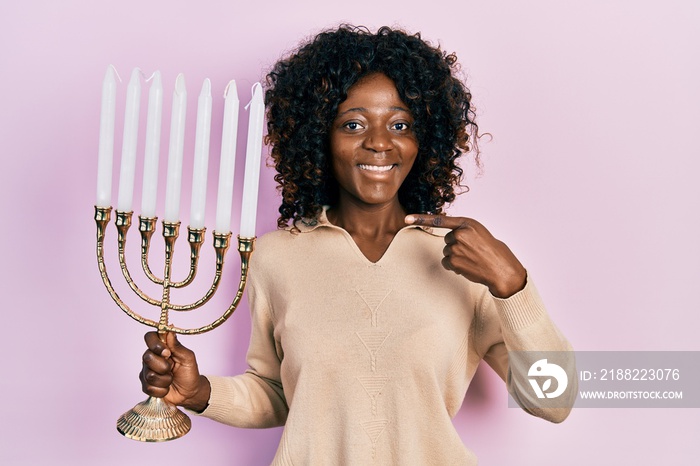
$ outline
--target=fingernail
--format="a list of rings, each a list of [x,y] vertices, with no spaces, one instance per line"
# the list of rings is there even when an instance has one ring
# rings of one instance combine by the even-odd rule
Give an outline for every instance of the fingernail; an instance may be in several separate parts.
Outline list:
[[[167,359],[168,358],[171,356],[171,351],[169,349],[165,349],[161,352],[161,356]]]
[[[407,215],[405,218],[405,222],[408,223],[414,223],[416,219],[413,215]]]

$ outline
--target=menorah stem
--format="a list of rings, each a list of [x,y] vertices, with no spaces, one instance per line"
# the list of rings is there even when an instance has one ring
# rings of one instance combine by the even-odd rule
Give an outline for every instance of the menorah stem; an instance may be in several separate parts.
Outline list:
[[[171,285],[170,279],[172,268],[172,260],[175,242],[179,235],[180,222],[169,222],[163,221],[163,235],[165,242],[165,259],[162,296],[161,303],[161,311],[158,329],[158,334],[163,338],[169,324],[170,293]]]

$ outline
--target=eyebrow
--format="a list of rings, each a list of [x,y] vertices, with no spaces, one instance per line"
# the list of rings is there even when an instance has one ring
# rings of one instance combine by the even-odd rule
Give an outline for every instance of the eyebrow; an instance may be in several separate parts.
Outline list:
[[[336,118],[342,117],[344,115],[351,112],[368,112],[368,109],[364,107],[353,107],[342,112],[337,115]],[[410,110],[404,107],[397,106],[393,106],[389,108],[389,110],[394,111],[399,111],[411,114]]]

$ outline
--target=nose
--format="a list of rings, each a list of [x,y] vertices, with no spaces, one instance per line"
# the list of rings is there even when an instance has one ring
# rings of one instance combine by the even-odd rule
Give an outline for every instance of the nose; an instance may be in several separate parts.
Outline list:
[[[371,128],[366,134],[366,136],[363,142],[363,148],[375,152],[383,152],[391,150],[393,147],[393,140],[391,132],[386,128],[380,126],[380,127]]]

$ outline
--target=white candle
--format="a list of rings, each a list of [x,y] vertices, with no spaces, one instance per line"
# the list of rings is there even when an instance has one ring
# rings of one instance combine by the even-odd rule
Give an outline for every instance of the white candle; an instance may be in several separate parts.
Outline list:
[[[253,94],[250,106],[245,172],[241,216],[240,237],[255,237],[255,231],[260,165],[262,145],[264,110],[263,92],[260,83],[256,83],[253,87]]]
[[[206,203],[207,176],[209,152],[211,117],[212,107],[211,86],[209,78],[205,79],[199,96],[198,105],[195,144],[195,151],[193,172],[191,207],[189,228],[198,229],[204,228],[205,207]]]
[[[115,115],[116,91],[116,83],[114,66],[110,65],[107,70],[103,81],[102,90],[99,143],[98,158],[97,195],[96,206],[101,207],[111,207],[111,202],[112,169],[113,161],[114,131]]]
[[[225,102],[223,122],[219,177],[215,228],[215,232],[225,234],[230,232],[230,226],[234,177],[239,105],[236,83],[232,79],[227,86],[224,94]]]
[[[153,76],[149,92],[144,166],[143,173],[142,204],[141,211],[141,215],[145,217],[156,217],[156,204],[161,131],[163,91],[160,71],[156,71]]]
[[[136,67],[132,72],[130,80],[127,89],[124,130],[123,134],[122,151],[117,210],[124,212],[128,212],[132,210],[134,180],[140,108],[141,84],[141,71]]]
[[[179,221],[179,214],[184,140],[186,109],[186,100],[187,94],[183,75],[179,74],[176,79],[171,116],[170,136],[166,191],[165,212],[164,221],[171,222],[175,222]]]

